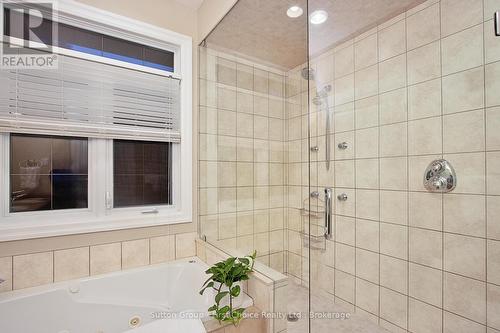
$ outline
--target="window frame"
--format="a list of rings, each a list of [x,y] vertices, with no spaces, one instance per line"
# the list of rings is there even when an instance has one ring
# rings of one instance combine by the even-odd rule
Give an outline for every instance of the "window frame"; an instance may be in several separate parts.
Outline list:
[[[181,79],[180,106],[180,120],[181,142],[172,144],[172,205],[164,205],[115,208],[107,209],[106,192],[113,193],[113,140],[109,139],[88,138],[89,163],[88,168],[88,208],[84,208],[10,213],[10,133],[0,133],[0,174],[0,241],[5,241],[74,234],[183,223],[192,222],[193,195],[192,190],[193,179],[192,162],[192,38],[172,31],[86,5],[69,0],[60,0],[57,5],[58,14],[55,21],[81,27],[86,29],[174,52],[174,72],[172,73],[60,48],[54,48],[54,52],[118,66],[160,75]],[[141,212],[155,208],[159,209],[157,214],[145,214]]]

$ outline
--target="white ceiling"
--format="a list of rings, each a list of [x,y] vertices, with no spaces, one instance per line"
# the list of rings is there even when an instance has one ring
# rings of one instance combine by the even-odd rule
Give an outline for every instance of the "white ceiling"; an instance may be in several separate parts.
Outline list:
[[[196,10],[197,9],[200,7],[204,0],[175,0],[178,2],[184,5],[192,8]]]
[[[269,63],[285,68],[290,69],[305,62],[307,58],[307,30],[305,13],[301,17],[294,19],[287,17],[286,10],[292,5],[299,5],[305,10],[307,6],[307,0],[240,0],[207,38],[208,46],[214,46]],[[356,34],[364,31],[424,1],[422,0],[309,0],[309,13],[319,8],[328,11],[329,19],[323,24],[310,27],[309,44],[310,54],[314,55]]]

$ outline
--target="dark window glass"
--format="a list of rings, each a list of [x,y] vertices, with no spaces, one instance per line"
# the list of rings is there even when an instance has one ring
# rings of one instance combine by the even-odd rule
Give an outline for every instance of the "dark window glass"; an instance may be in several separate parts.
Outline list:
[[[88,208],[88,140],[85,138],[10,134],[10,190],[11,194],[10,207],[10,212],[18,212],[81,208]]]
[[[172,204],[171,189],[171,143],[149,142],[122,140],[114,140],[114,207],[121,207],[168,204]]]
[[[40,25],[34,29],[29,30],[29,24],[30,20],[36,23],[37,18],[33,18],[26,14],[22,14],[16,11],[5,8],[4,13],[4,35],[27,40],[35,40],[33,34],[47,45],[51,45],[80,52],[117,60],[170,72],[174,71],[174,53],[169,51],[159,49],[87,30],[61,23],[55,23],[52,21],[44,18]],[[57,24],[57,28],[58,40],[53,40],[52,29],[53,31],[53,24]]]

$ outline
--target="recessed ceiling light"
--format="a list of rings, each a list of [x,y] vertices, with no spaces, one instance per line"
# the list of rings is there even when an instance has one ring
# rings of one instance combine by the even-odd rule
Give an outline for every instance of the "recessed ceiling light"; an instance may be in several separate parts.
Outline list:
[[[310,16],[310,23],[313,24],[318,25],[323,23],[327,20],[328,16],[328,14],[326,11],[322,10],[317,10],[313,12],[312,12]]]
[[[295,18],[299,17],[303,14],[303,10],[301,7],[297,6],[290,6],[287,11],[287,15],[291,18]]]

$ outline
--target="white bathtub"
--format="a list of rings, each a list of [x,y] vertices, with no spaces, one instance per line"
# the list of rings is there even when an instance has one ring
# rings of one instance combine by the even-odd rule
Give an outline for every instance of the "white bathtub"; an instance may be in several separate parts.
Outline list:
[[[205,332],[202,321],[209,319],[207,310],[213,303],[214,294],[209,290],[202,296],[198,293],[202,284],[208,276],[204,272],[209,267],[198,258],[190,258],[163,264],[150,266],[103,275],[4,293],[0,295],[0,333],[119,333],[123,332],[146,333],[160,332],[165,333],[192,333]],[[236,301],[236,307],[247,307],[253,305],[250,297],[242,293]],[[131,324],[132,319],[140,322],[135,326]]]

